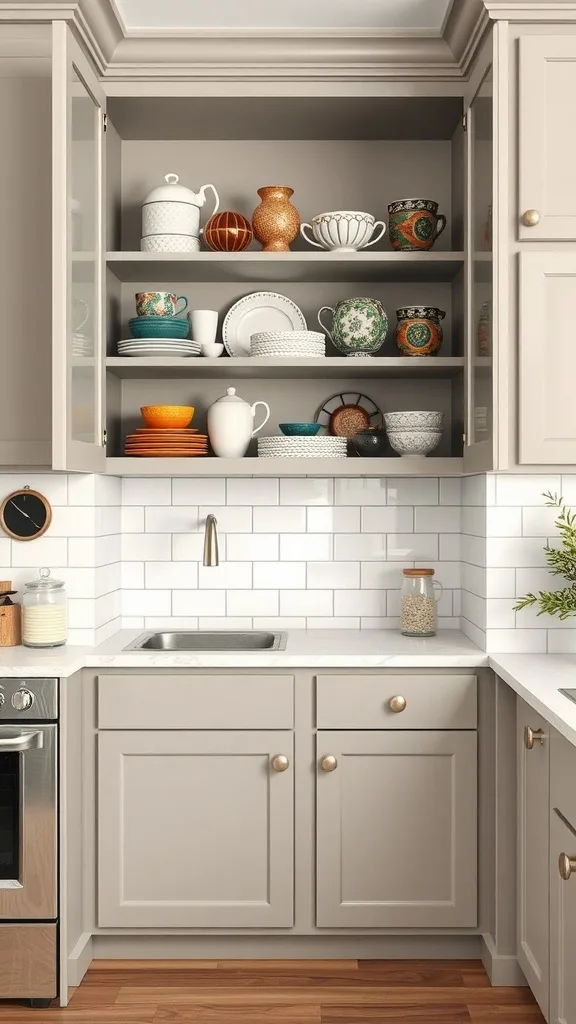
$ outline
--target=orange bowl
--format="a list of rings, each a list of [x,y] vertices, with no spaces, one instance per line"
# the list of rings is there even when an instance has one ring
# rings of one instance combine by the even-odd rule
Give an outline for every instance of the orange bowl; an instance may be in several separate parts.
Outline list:
[[[194,407],[165,405],[155,406],[141,407],[141,414],[144,421],[148,427],[155,428],[185,428],[191,423],[195,411]]]

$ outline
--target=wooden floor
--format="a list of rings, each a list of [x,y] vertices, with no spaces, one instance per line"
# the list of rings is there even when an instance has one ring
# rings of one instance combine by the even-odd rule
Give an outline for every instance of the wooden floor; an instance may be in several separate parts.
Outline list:
[[[66,1009],[31,1010],[14,1003],[0,1003],[0,1024],[18,1024],[68,1021],[73,1024],[227,1024],[427,1024],[543,1024],[544,1020],[528,988],[491,988],[480,961],[378,961],[374,960],[300,961],[209,961],[95,961]]]

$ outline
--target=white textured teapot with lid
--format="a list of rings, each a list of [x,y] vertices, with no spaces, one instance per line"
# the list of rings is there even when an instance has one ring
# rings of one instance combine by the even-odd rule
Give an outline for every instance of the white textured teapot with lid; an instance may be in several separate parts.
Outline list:
[[[198,193],[179,183],[179,175],[172,173],[164,175],[166,184],[155,187],[145,198],[142,209],[142,234],[141,247],[143,251],[197,251],[200,246],[200,210],[206,204],[206,190],[212,190],[215,198],[214,214],[219,209],[219,197],[215,186],[211,183],[203,185]]]
[[[216,456],[226,458],[240,458],[245,455],[252,437],[260,431],[270,417],[270,409],[266,402],[258,401],[252,405],[237,396],[235,388],[229,387],[225,396],[217,400],[208,410],[207,420],[210,443]],[[266,409],[266,416],[259,426],[254,428],[256,408],[260,405]]]

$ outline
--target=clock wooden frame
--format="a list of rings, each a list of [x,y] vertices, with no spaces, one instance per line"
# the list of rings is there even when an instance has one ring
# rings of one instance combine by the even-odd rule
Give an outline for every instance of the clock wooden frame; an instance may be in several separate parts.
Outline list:
[[[12,492],[4,498],[0,507],[0,525],[5,533],[14,540],[25,542],[35,540],[44,534],[49,527],[52,519],[52,508],[47,498],[39,492],[30,488],[22,487]],[[5,511],[9,502],[19,496],[33,496],[39,500],[45,509],[46,515],[45,521],[41,527],[32,535],[28,536],[23,536],[10,529],[5,520]]]

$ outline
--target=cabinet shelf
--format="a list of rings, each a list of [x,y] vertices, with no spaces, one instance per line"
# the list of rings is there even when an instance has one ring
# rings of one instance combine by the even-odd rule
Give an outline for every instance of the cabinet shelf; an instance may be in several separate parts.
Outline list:
[[[351,378],[372,379],[376,378],[447,379],[462,374],[464,367],[464,357],[378,357],[363,359],[354,359],[343,357],[331,357],[312,359],[290,358],[229,358],[224,356],[216,359],[194,357],[186,358],[137,358],[107,357],[106,362],[107,372],[121,379],[211,378],[215,379],[248,378],[272,379],[279,378],[301,378],[342,379]]]
[[[162,284],[174,281],[215,282],[352,282],[356,281],[425,282],[450,282],[457,276],[464,264],[464,253],[435,251],[418,253],[380,252],[337,253],[323,252],[306,252],[266,253],[259,251],[236,253],[203,252],[182,254],[173,253],[123,252],[108,252],[106,258],[108,269],[122,282],[137,282],[149,279]]]
[[[150,458],[120,457],[107,459],[106,473],[126,476],[196,476],[203,477],[212,476],[225,477],[236,476],[249,477],[309,476],[324,477],[440,476],[460,476],[463,471],[463,458],[329,458],[307,459],[303,458],[281,459],[249,457],[236,459],[221,459],[213,457],[181,458]]]

